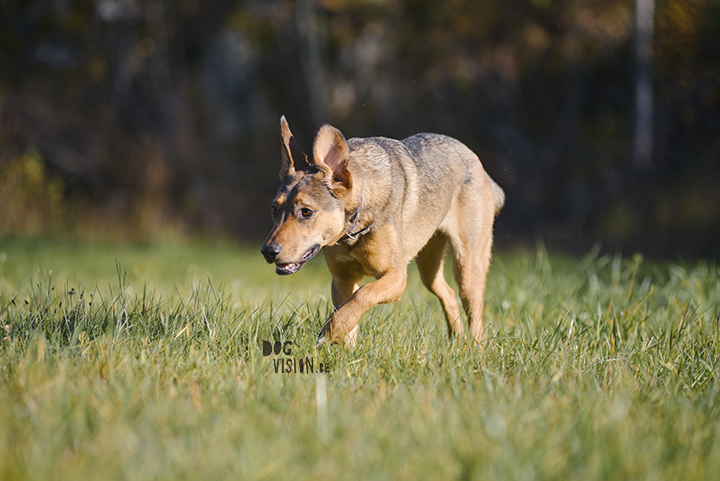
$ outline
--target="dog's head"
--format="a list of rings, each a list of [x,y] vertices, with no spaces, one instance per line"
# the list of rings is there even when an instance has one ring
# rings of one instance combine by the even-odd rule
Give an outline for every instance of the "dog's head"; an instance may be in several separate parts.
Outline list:
[[[276,264],[276,273],[284,275],[295,273],[324,246],[335,243],[346,232],[346,202],[352,187],[352,180],[348,167],[348,146],[341,132],[330,125],[323,125],[316,136],[313,149],[313,159],[309,160],[299,147],[289,128],[284,115],[281,119],[282,161],[280,176],[282,183],[272,203],[272,214],[274,225],[261,250],[267,262]]]

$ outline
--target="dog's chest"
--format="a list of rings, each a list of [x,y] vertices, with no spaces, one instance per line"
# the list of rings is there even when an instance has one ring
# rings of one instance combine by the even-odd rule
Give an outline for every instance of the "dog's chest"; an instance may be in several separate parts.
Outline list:
[[[335,261],[340,264],[347,263],[352,263],[357,262],[355,258],[348,254],[339,254],[334,256]]]
[[[330,249],[326,249],[326,256],[333,258],[329,262],[339,271],[360,272],[366,276],[376,277],[378,273],[373,269],[369,265],[367,252],[363,252],[359,249],[351,249],[344,246],[334,246]]]

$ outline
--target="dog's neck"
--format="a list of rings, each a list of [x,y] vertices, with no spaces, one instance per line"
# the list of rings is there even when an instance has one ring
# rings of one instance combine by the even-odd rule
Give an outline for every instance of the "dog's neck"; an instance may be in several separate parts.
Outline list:
[[[358,230],[356,230],[359,219],[360,219],[363,207],[363,191],[361,190],[358,206],[354,214],[352,214],[348,220],[350,227],[346,231],[346,232],[335,244],[350,241],[356,241],[361,236],[370,231],[372,224]]]

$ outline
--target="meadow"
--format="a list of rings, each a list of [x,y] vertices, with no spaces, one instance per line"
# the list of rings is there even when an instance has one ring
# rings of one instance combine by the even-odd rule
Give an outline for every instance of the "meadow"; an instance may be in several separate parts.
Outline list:
[[[720,269],[712,262],[669,262],[602,254],[596,249],[581,259],[546,253],[545,249],[501,251],[494,255],[487,289],[485,318],[489,336],[483,347],[447,338],[439,302],[421,286],[414,268],[403,301],[373,309],[363,319],[356,349],[315,349],[315,337],[330,311],[329,278],[322,259],[314,260],[293,276],[279,278],[260,256],[258,246],[195,242],[134,245],[9,237],[0,241],[0,480],[49,479],[156,480],[241,479],[327,479],[638,480],[720,480]],[[331,367],[329,373],[301,373],[295,367],[300,359]],[[263,355],[263,340],[284,342],[288,353]],[[280,361],[291,360],[292,373],[274,372]]]

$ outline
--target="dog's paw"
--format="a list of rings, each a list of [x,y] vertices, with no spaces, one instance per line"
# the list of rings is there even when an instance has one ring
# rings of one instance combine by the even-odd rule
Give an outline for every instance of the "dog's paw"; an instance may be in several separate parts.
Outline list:
[[[317,339],[316,348],[319,349],[330,345],[335,343],[332,338],[331,327],[332,323],[332,319],[328,319],[326,323],[322,327],[318,335]]]
[[[316,349],[321,349],[329,345],[328,339],[327,338],[326,333],[324,330],[319,333],[316,344]]]

